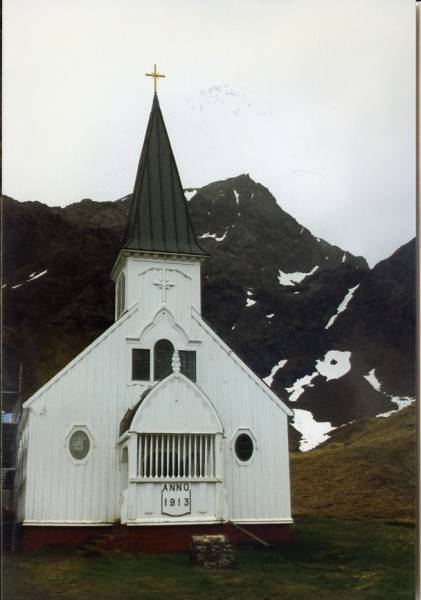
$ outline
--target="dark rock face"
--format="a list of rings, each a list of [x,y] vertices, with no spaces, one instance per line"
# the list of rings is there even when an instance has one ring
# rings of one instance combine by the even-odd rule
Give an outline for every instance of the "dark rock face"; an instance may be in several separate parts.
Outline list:
[[[416,245],[414,239],[397,250],[393,255],[377,264],[365,279],[348,310],[341,317],[332,329],[333,341],[337,344],[346,342],[356,350],[355,361],[355,368],[375,368],[383,385],[382,390],[390,394],[415,396],[415,315]]]
[[[316,420],[328,420],[336,425],[393,408],[387,395],[413,396],[415,384],[414,337],[415,323],[415,241],[410,242],[370,271],[365,260],[315,237],[279,207],[269,191],[246,175],[210,184],[198,190],[188,204],[200,245],[210,255],[202,267],[202,301],[204,317],[218,333],[260,377],[267,377],[281,358],[288,362],[273,375],[272,389],[287,402],[287,389],[298,379],[315,372],[315,363],[330,350],[351,351],[351,370],[340,378],[328,381],[319,374],[291,406],[311,410]],[[130,196],[114,202],[93,202],[88,199],[61,209],[30,202],[21,203],[9,198],[4,198],[4,302],[5,384],[16,388],[18,363],[22,360],[24,367],[24,395],[28,396],[44,383],[112,323],[114,318],[114,295],[109,273],[122,243],[130,202]],[[358,285],[353,298],[331,327],[326,326],[349,290]],[[383,385],[377,392],[364,377],[372,368]],[[29,277],[46,269],[47,273],[37,279]]]

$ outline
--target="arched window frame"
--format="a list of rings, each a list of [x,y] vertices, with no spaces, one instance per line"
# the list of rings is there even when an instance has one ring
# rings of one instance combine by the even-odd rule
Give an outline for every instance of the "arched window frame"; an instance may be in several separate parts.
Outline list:
[[[153,381],[160,381],[172,373],[172,361],[173,355],[175,350],[174,345],[171,341],[165,338],[161,338],[155,342],[153,349]],[[164,352],[164,350],[160,349],[158,345],[163,345],[164,342],[168,346],[166,350],[168,358],[164,361],[169,365],[168,373],[162,376],[158,371],[159,365],[160,362],[164,362],[162,359],[158,360],[157,357],[157,352]]]
[[[116,298],[116,317],[118,318],[124,313],[126,306],[126,282],[125,273],[121,272],[120,276],[119,276],[117,281]]]
[[[155,350],[156,344],[164,340],[164,339],[173,344],[171,359],[171,364],[174,351],[177,350],[172,341],[165,338],[160,338],[148,348],[143,346],[133,345],[129,346],[130,355],[129,359],[130,367],[129,379],[131,383],[157,382],[163,378],[156,379],[155,375]],[[178,349],[180,364],[180,372],[194,382],[197,382],[197,348],[186,348]],[[140,376],[134,362],[142,360],[146,369]]]

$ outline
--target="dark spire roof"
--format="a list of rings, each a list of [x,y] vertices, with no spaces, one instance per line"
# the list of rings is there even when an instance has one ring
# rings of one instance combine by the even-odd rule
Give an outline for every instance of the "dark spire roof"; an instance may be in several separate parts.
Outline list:
[[[155,93],[139,164],[134,188],[125,241],[123,249],[138,250],[199,255],[207,254],[199,247],[189,215],[186,200],[157,97]]]

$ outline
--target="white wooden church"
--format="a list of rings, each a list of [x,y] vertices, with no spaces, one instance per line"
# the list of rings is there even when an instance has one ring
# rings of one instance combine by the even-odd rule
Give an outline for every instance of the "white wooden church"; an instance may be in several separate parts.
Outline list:
[[[207,257],[196,239],[159,103],[155,92],[135,183],[125,242],[117,257],[110,277],[115,281],[115,323],[25,402],[19,431],[16,491],[18,520],[23,524],[23,539],[27,547],[36,547],[44,543],[76,543],[98,532],[98,528],[111,527],[120,538],[144,549],[159,544],[162,550],[187,548],[192,533],[227,532],[233,543],[246,539],[245,530],[267,541],[287,541],[291,520],[287,420],[291,412],[280,399],[238,358],[201,317],[201,264]]]

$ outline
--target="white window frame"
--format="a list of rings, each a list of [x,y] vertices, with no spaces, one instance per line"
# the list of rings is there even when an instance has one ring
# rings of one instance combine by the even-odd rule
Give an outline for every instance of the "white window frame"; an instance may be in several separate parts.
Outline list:
[[[90,458],[92,454],[93,449],[96,445],[95,440],[89,428],[85,425],[74,425],[69,431],[65,437],[64,444],[67,450],[67,454],[71,462],[76,465],[83,465],[87,463]],[[82,431],[87,434],[90,444],[89,449],[87,454],[84,458],[80,459],[74,458],[70,450],[70,440],[72,436],[76,431]]]
[[[157,342],[162,339],[169,339],[167,338],[158,337],[150,346],[141,345],[139,338],[133,339],[126,339],[127,345],[126,349],[127,353],[126,371],[127,383],[128,386],[137,386],[154,385],[160,381],[154,379],[155,369],[155,354],[154,349]],[[141,380],[136,380],[132,379],[132,351],[136,349],[150,350],[150,362],[149,379]],[[200,368],[201,368],[199,345],[190,345],[188,344],[177,347],[172,340],[168,340],[172,342],[176,351],[191,351],[195,352],[196,366],[196,381],[191,381],[196,386],[200,380],[201,374]]]
[[[258,446],[256,438],[254,434],[250,428],[242,427],[236,430],[233,437],[231,441],[230,448],[232,454],[237,464],[242,467],[246,467],[250,465],[254,461],[256,453],[258,450]],[[242,461],[237,455],[235,448],[236,442],[238,437],[243,434],[247,434],[252,440],[253,444],[253,452],[250,458],[246,461]]]

